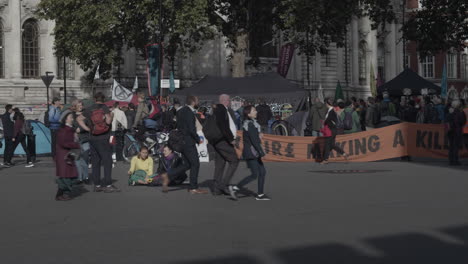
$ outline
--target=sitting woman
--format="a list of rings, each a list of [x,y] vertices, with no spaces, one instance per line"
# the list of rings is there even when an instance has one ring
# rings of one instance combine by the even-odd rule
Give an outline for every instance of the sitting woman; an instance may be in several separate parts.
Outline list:
[[[163,149],[163,156],[159,160],[159,165],[157,173],[159,175],[155,177],[153,185],[163,185],[163,192],[168,192],[168,186],[181,185],[187,178],[186,170],[188,169],[182,157],[177,153],[173,151],[170,147],[166,145]]]
[[[142,147],[138,155],[132,158],[130,170],[128,172],[129,176],[129,185],[133,185],[139,184],[146,185],[152,181],[153,173],[153,159],[149,156],[149,152],[147,147]]]

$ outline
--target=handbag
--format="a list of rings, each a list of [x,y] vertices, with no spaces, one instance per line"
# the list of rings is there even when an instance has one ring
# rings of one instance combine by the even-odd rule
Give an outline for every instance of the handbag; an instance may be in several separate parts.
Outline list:
[[[322,121],[323,123],[323,125],[320,131],[322,133],[323,137],[330,137],[332,136],[332,132],[328,125],[326,124]]]

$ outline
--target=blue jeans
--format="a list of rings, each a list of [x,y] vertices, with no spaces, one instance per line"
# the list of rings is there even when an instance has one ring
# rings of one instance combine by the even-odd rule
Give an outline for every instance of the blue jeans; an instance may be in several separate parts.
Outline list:
[[[88,179],[89,177],[88,164],[90,147],[89,142],[86,142],[81,144],[81,150],[80,159],[76,160],[75,163],[77,168],[78,174],[78,180],[83,181]]]
[[[264,192],[264,187],[266,172],[266,170],[264,166],[263,162],[260,157],[259,159],[249,160],[246,161],[248,166],[250,169],[252,174],[239,182],[237,186],[240,188],[257,179],[258,177],[258,194],[263,194]]]

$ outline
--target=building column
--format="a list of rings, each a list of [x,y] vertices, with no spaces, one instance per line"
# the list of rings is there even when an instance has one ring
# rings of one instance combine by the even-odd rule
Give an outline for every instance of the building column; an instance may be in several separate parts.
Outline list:
[[[391,24],[389,27],[391,32],[390,33],[386,44],[388,45],[390,52],[390,56],[387,79],[386,81],[393,79],[399,73],[397,70],[397,57],[398,55],[396,51],[397,46],[396,39],[397,29],[396,24]]]
[[[351,82],[353,87],[355,87],[359,86],[359,38],[358,25],[358,21],[356,17],[354,17],[351,23],[351,31],[352,36],[351,45]]]
[[[21,68],[21,16],[21,0],[10,0],[9,11],[10,23],[11,27],[9,32],[5,32],[5,62],[7,71],[5,77],[11,79],[21,79],[22,75]]]

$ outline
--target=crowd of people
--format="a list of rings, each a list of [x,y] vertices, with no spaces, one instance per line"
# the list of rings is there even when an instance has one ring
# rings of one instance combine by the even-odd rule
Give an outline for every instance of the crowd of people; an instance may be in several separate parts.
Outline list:
[[[123,161],[122,151],[126,133],[133,133],[140,142],[144,141],[146,129],[157,129],[167,131],[177,131],[178,138],[163,146],[156,162],[151,156],[152,151],[142,144],[138,154],[130,160],[128,185],[161,186],[164,193],[168,192],[170,186],[180,185],[187,181],[190,194],[208,194],[208,190],[200,188],[198,184],[200,161],[197,146],[207,141],[215,152],[213,184],[210,191],[214,195],[228,195],[237,201],[239,195],[251,181],[258,180],[258,190],[255,196],[256,200],[270,200],[264,191],[266,171],[262,158],[266,155],[261,143],[263,135],[270,132],[273,115],[267,104],[245,104],[237,110],[232,109],[230,95],[220,95],[219,102],[209,107],[199,107],[199,99],[195,96],[188,96],[184,107],[177,100],[172,104],[157,104],[157,111],[149,110],[153,105],[147,103],[145,94],[138,94],[138,105],[120,105],[117,101],[110,107],[106,106],[104,94],[95,94],[95,104],[84,107],[82,100],[74,100],[66,110],[58,97],[53,99],[44,117],[44,123],[50,128],[52,156],[56,164],[57,187],[56,201],[66,201],[72,199],[71,192],[75,184],[93,184],[95,192],[113,193],[122,191],[113,185],[112,170],[117,161]],[[366,101],[352,98],[348,101],[327,99],[323,100],[315,99],[309,110],[307,121],[307,129],[312,137],[325,137],[325,149],[320,155],[322,164],[327,164],[332,149],[348,160],[348,156],[335,142],[337,135],[354,133],[383,127],[402,122],[433,124],[444,124],[448,135],[450,165],[460,165],[458,152],[468,131],[467,118],[468,108],[462,100],[449,100],[445,102],[437,96],[391,98],[385,93],[377,98],[369,97]],[[3,166],[11,168],[13,153],[20,143],[26,154],[26,167],[34,167],[35,154],[33,129],[18,108],[7,104],[2,119],[5,142],[4,161]],[[237,183],[232,183],[241,160],[245,160],[252,174]],[[238,131],[242,131],[243,149],[240,160],[236,151],[239,142]],[[101,178],[101,166],[104,172]]]
[[[358,100],[354,96],[350,101],[338,100],[335,101],[328,97],[323,103],[317,97],[310,110],[307,122],[309,131],[311,136],[325,137],[325,148],[322,159],[322,164],[328,163],[329,152],[333,149],[347,159],[348,155],[338,146],[334,143],[336,135],[348,134],[380,128],[395,124],[402,122],[406,122],[426,124],[439,124],[444,125],[447,133],[449,144],[449,164],[455,166],[460,165],[458,153],[464,141],[468,141],[468,125],[467,121],[468,111],[468,105],[463,99],[449,99],[445,101],[437,96],[421,96],[394,98],[392,99],[386,92],[382,95],[377,97],[369,97],[366,101],[362,99]],[[405,160],[411,160],[411,157],[401,157]]]
[[[181,185],[188,179],[189,186],[188,191],[192,194],[206,194],[210,192],[199,187],[198,182],[200,163],[197,145],[207,140],[216,152],[214,175],[214,183],[211,189],[212,195],[228,195],[237,201],[237,194],[243,190],[245,185],[255,179],[259,179],[259,191],[254,198],[258,200],[267,200],[271,199],[264,193],[264,186],[266,171],[261,158],[266,155],[261,146],[262,128],[256,120],[257,114],[254,106],[243,107],[243,115],[244,145],[251,147],[244,148],[243,159],[247,160],[252,175],[235,185],[231,183],[240,161],[235,150],[238,138],[239,115],[230,108],[231,103],[229,95],[220,95],[219,104],[213,105],[210,110],[199,107],[199,99],[194,96],[188,96],[185,107],[176,101],[171,107],[158,103],[159,111],[151,111],[143,94],[139,94],[139,104],[135,107],[132,103],[121,107],[118,102],[109,107],[104,104],[105,98],[101,92],[95,95],[95,104],[84,107],[82,100],[73,100],[70,106],[65,109],[59,98],[54,98],[45,115],[44,122],[50,129],[52,156],[56,165],[57,186],[56,201],[71,201],[73,186],[80,184],[94,184],[94,192],[112,193],[122,191],[113,185],[112,170],[115,162],[122,161],[123,136],[127,133],[134,133],[138,139],[143,140],[145,130],[157,127],[165,131],[175,130],[181,136],[172,146],[170,142],[164,146],[157,160],[157,168],[148,148],[142,145],[137,155],[131,159],[128,175],[128,184],[132,186],[138,185],[161,186],[163,192],[167,193],[169,186]],[[11,161],[17,145],[22,144],[27,156],[27,167],[34,167],[34,159],[28,151],[30,146],[26,143],[26,137],[33,132],[25,130],[24,115],[11,105],[6,105],[6,112],[2,117],[6,145],[3,165],[9,167],[14,165]],[[206,138],[199,135],[202,130],[207,132]],[[101,178],[101,167],[105,173]],[[186,176],[189,170],[190,177]]]

